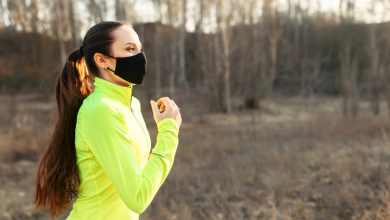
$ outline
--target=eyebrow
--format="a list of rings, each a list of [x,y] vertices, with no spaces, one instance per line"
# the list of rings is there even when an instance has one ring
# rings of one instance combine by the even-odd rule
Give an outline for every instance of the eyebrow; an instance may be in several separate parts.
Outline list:
[[[130,42],[126,43],[125,45],[131,44],[137,46],[137,44]],[[142,47],[142,44],[139,45]]]

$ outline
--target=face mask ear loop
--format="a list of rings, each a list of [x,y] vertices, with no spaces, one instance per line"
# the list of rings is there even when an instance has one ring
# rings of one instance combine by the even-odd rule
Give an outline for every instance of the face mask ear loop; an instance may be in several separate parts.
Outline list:
[[[116,72],[114,71],[108,67],[106,68],[108,69],[114,73]]]
[[[109,55],[105,55],[115,59],[117,58]]]

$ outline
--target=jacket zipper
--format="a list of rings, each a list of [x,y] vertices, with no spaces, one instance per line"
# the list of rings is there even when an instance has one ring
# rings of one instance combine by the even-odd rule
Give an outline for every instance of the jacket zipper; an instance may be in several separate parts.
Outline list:
[[[142,129],[145,137],[146,139],[147,147],[149,150],[148,142],[149,142],[143,127],[140,123],[137,118],[134,114],[133,109],[131,105],[132,101],[133,91],[132,89],[132,94],[130,100],[130,109],[134,117]],[[150,154],[150,152],[148,155],[149,158]],[[146,124],[145,122],[145,126],[146,128]]]

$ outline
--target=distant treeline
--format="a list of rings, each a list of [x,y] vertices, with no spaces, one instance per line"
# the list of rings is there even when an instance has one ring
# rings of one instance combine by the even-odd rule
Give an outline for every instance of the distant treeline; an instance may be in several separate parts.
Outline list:
[[[300,95],[306,97],[316,95],[344,95],[344,112],[356,117],[358,101],[363,95],[371,100],[374,113],[379,113],[379,101],[382,96],[390,100],[390,22],[365,24],[356,22],[352,0],[341,1],[339,14],[334,16],[320,12],[308,14],[309,8],[303,8],[300,4],[289,1],[289,11],[279,11],[272,0],[262,0],[262,13],[258,17],[253,9],[240,9],[238,1],[230,1],[233,5],[229,7],[225,1],[198,1],[199,12],[195,20],[196,24],[194,32],[189,32],[185,29],[186,17],[179,16],[187,2],[166,0],[153,2],[159,11],[164,3],[168,8],[165,14],[160,11],[159,22],[151,23],[134,22],[133,26],[139,35],[148,60],[148,71],[145,86],[155,89],[158,96],[162,87],[182,87],[186,93],[191,90],[207,92],[220,111],[230,112],[233,97],[243,100],[248,108],[259,108],[262,99],[272,97],[274,93],[285,95]],[[0,31],[0,75],[1,91],[13,93],[24,91],[41,89],[51,85],[70,52],[78,48],[82,42],[77,31],[80,26],[68,10],[72,9],[71,0],[60,2],[54,1],[50,7],[61,15],[61,8],[68,12],[62,16],[55,15],[49,32],[38,31],[37,27],[16,29],[19,23],[15,20],[14,25],[4,26]],[[130,3],[126,1],[116,1],[117,11],[116,16],[117,20],[137,21],[119,6]],[[94,6],[91,10],[92,20],[97,22],[102,21],[101,9]],[[216,19],[213,31],[205,33],[205,20],[210,19],[212,14]]]

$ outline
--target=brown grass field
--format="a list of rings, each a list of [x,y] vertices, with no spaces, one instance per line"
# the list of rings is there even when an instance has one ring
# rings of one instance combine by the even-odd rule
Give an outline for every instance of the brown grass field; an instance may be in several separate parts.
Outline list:
[[[203,219],[201,220],[244,219],[251,220],[264,219],[293,220],[390,219],[390,174],[389,170],[390,156],[390,119],[385,103],[381,103],[382,111],[380,116],[374,116],[370,113],[368,103],[361,100],[359,117],[354,121],[343,118],[340,107],[341,99],[337,98],[322,97],[313,99],[293,98],[279,98],[261,103],[265,110],[246,111],[236,111],[230,115],[206,113],[200,100],[195,101],[191,106],[180,105],[180,99],[174,99],[181,109],[183,121],[179,135],[180,141],[173,167],[167,179],[151,204],[139,218],[143,220],[165,219],[172,220]],[[39,156],[43,151],[51,133],[55,115],[55,107],[54,96],[48,99],[35,94],[16,96],[13,100],[8,96],[0,96],[0,186],[0,220],[50,219],[47,208],[43,211],[35,210],[32,200],[35,167]],[[154,145],[156,141],[157,130],[148,99],[139,97],[142,102],[142,110]],[[68,213],[59,218],[65,219]]]

